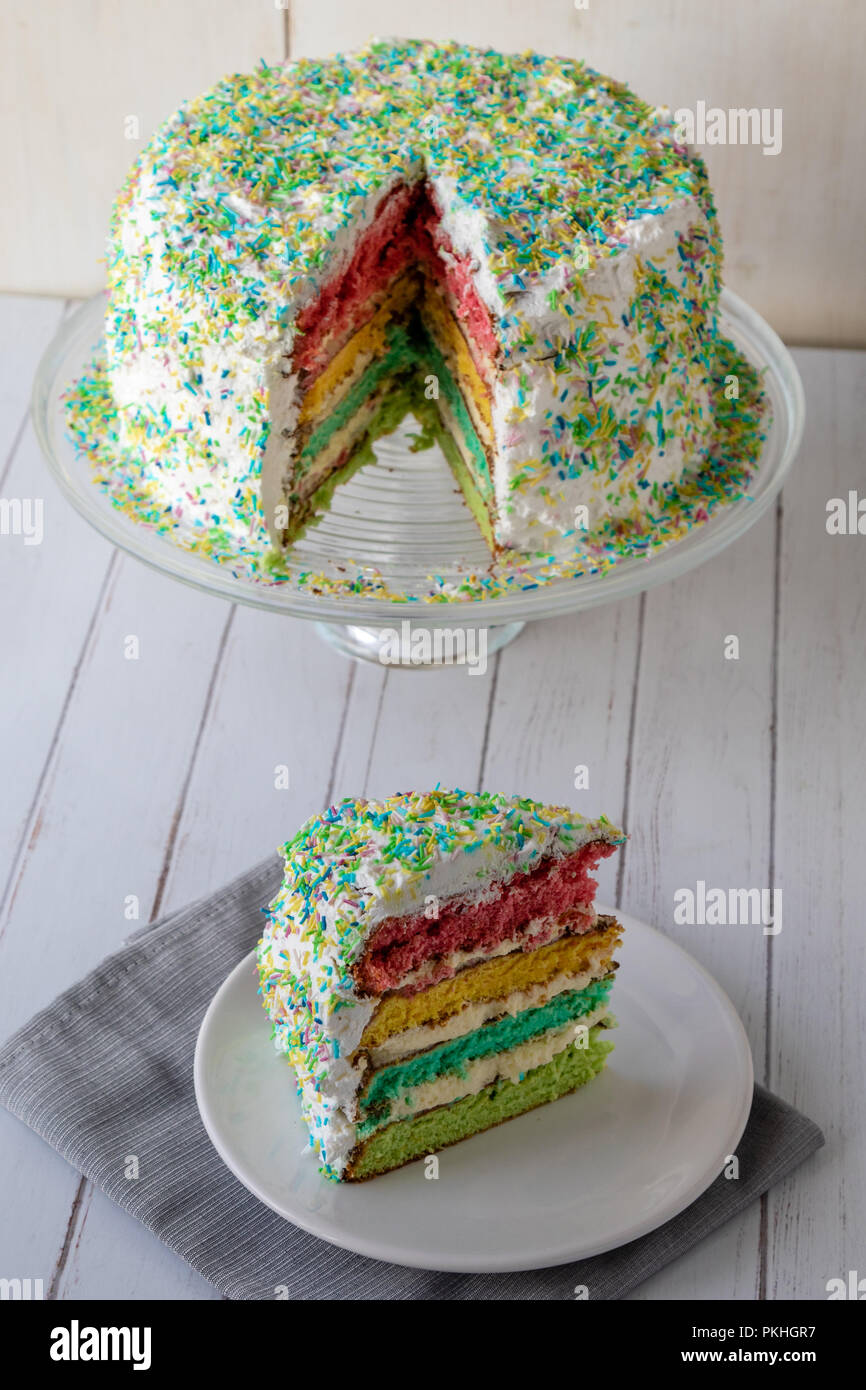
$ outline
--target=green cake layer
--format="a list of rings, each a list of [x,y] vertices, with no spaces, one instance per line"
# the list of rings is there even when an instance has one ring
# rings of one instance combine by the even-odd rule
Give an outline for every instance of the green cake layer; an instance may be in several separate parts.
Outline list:
[[[576,1090],[600,1072],[613,1045],[599,1024],[589,1030],[586,1047],[570,1046],[543,1065],[530,1072],[518,1083],[500,1079],[475,1094],[417,1116],[391,1124],[372,1135],[359,1146],[346,1174],[348,1180],[361,1180],[403,1165]]]
[[[546,1032],[559,1029],[571,1022],[591,1013],[607,1002],[613,982],[613,976],[592,982],[583,989],[564,991],[545,1004],[499,1018],[460,1036],[416,1054],[405,1061],[382,1067],[374,1073],[362,1099],[362,1118],[358,1127],[359,1134],[365,1137],[374,1129],[387,1122],[391,1108],[391,1101],[401,1093],[450,1074],[465,1076],[469,1065],[479,1059],[508,1051]]]

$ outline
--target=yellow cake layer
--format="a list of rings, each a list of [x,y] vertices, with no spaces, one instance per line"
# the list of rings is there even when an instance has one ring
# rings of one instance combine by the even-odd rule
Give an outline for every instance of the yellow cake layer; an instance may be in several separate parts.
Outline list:
[[[503,998],[514,992],[545,982],[565,972],[577,974],[586,969],[589,961],[604,946],[604,953],[599,960],[599,974],[608,973],[610,957],[623,931],[617,923],[604,928],[595,928],[581,935],[566,935],[532,952],[516,951],[481,962],[412,996],[392,995],[384,997],[363,1032],[359,1049],[377,1046],[394,1034],[435,1021],[440,1022],[458,1012],[469,1002]]]
[[[490,397],[461,329],[440,295],[428,285],[424,297],[423,317],[428,330],[448,360],[476,426],[483,423],[488,441],[492,438],[492,418]]]
[[[321,415],[324,405],[333,408],[345,390],[375,357],[384,355],[386,348],[385,330],[391,319],[402,316],[417,293],[417,281],[414,277],[406,275],[396,282],[375,314],[348,340],[306,392],[299,412],[298,425],[303,425]]]

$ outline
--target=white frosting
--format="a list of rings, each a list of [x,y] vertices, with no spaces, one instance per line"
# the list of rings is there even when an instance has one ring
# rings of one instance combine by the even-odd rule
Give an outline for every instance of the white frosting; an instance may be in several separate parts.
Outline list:
[[[495,901],[501,894],[503,883],[518,871],[545,860],[556,860],[573,851],[575,843],[562,843],[558,826],[553,825],[528,836],[520,851],[506,856],[497,845],[488,845],[468,853],[463,850],[438,858],[422,878],[395,870],[387,893],[383,895],[377,883],[378,869],[374,866],[370,871],[360,870],[356,877],[357,886],[371,895],[366,918],[368,934],[385,918],[408,916],[424,911],[429,899],[434,898],[442,904],[455,898],[473,904]]]
[[[536,471],[542,456],[541,440],[552,415],[571,422],[586,408],[586,384],[581,372],[555,374],[545,356],[527,357],[500,373],[494,393],[492,411],[497,461],[494,478],[497,505],[496,538],[503,546],[564,556],[573,550],[578,507],[588,509],[582,528],[590,530],[606,516],[634,513],[634,471],[639,469],[648,487],[642,490],[641,507],[652,511],[651,485],[668,483],[680,477],[686,465],[702,459],[713,418],[711,395],[701,368],[688,358],[671,362],[657,389],[649,401],[636,412],[634,395],[617,392],[616,376],[648,368],[651,345],[643,333],[625,329],[621,320],[636,296],[636,278],[647,255],[676,283],[686,283],[678,252],[678,238],[695,225],[707,227],[697,202],[685,199],[663,213],[639,219],[626,230],[627,248],[594,266],[585,283],[585,294],[568,317],[551,311],[542,288],[515,298],[539,341],[562,341],[570,328],[575,337],[590,323],[605,335],[606,388],[594,391],[594,402],[608,406],[620,421],[643,425],[650,407],[662,409],[667,435],[663,448],[645,445],[615,483],[606,471],[579,469],[576,476],[562,480],[543,470],[544,493],[533,487],[514,489],[514,481],[528,469]],[[688,402],[693,418],[687,418],[681,402]],[[581,451],[575,447],[570,452],[576,461]]]

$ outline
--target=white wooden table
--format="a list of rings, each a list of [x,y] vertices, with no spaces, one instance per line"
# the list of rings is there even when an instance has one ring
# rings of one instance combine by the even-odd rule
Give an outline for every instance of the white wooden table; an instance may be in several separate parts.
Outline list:
[[[827,536],[826,500],[865,488],[866,356],[845,351],[799,350],[808,403],[807,439],[781,505],[730,550],[692,575],[611,608],[531,626],[478,677],[455,669],[421,675],[351,664],[324,646],[311,626],[200,596],[112,550],[59,496],[41,459],[27,415],[32,371],[66,308],[60,300],[0,298],[0,497],[45,499],[45,541],[26,547],[21,536],[0,536],[2,795],[0,799],[0,1034],[6,1035],[97,963],[135,927],[124,906],[134,894],[143,922],[206,892],[265,855],[311,814],[337,798],[441,783],[515,791],[608,814],[632,833],[617,872],[606,864],[600,895],[673,934],[712,970],[737,1005],[752,1041],[757,1077],[817,1120],[826,1133],[826,1148],[765,1200],[636,1292],[638,1298],[823,1298],[827,1279],[866,1268],[866,1031],[864,1027],[866,742],[862,706],[866,674],[866,537]],[[15,1120],[0,1111],[0,1276],[40,1277],[57,1298],[210,1298],[215,1291]],[[675,926],[673,893],[700,880],[711,886],[783,889],[783,929],[775,938],[754,927]],[[577,764],[589,766],[590,788],[573,789]],[[739,636],[740,660],[725,660],[725,637]],[[290,788],[276,790],[274,769],[289,766]],[[124,641],[139,638],[139,660],[125,659]]]

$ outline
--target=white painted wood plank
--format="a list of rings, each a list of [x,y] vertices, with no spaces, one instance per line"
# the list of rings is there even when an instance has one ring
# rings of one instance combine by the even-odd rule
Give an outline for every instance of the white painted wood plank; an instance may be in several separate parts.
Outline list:
[[[175,813],[179,816],[174,852],[161,897],[160,912],[172,910],[215,888],[270,854],[310,816],[327,805],[330,777],[352,673],[351,665],[322,643],[310,624],[252,610],[236,610],[215,680],[208,715],[199,737],[188,788]],[[90,1192],[60,1289],[61,1297],[104,1296],[106,1289],[125,1299],[218,1297],[214,1290],[99,1192]],[[283,765],[288,768],[288,787],[277,786]],[[165,707],[154,711],[154,729],[165,716]]]
[[[866,9],[855,0],[835,0],[830,11],[807,0],[762,0],[758,23],[753,0],[651,0],[625,0],[578,9],[567,0],[476,0],[472,5],[446,0],[434,6],[407,7],[403,0],[295,0],[291,13],[292,56],[320,55],[358,47],[374,35],[457,40],[516,52],[526,49],[575,57],[627,83],[648,102],[693,110],[700,99],[709,107],[783,109],[781,154],[767,157],[755,146],[717,145],[704,148],[726,239],[728,280],[789,340],[862,345],[866,339],[866,299],[850,290],[863,282],[858,239],[849,231],[866,217],[866,182],[852,178],[866,135],[866,109],[858,100],[866,29]],[[808,287],[808,293],[791,293],[791,286]]]
[[[368,770],[372,754],[372,746],[381,715],[387,680],[397,678],[397,673],[388,674],[386,667],[367,663],[352,662],[345,715],[334,763],[330,801],[334,803],[346,796],[359,797],[367,794]],[[410,680],[414,674],[421,680],[427,679],[427,673],[400,673]]]
[[[525,795],[554,804],[569,805],[586,815],[606,814],[614,823],[621,823],[625,795],[626,761],[638,631],[639,599],[632,599],[608,608],[530,625],[516,642],[502,651],[484,770],[484,785],[494,790]],[[599,900],[612,905],[615,901],[619,854],[599,866]],[[587,788],[575,789],[575,771],[585,765],[590,780]]]
[[[142,1225],[98,1189],[87,1183],[76,1219],[68,1259],[56,1284],[56,1297],[60,1300],[85,1299],[106,1299],[116,1301],[163,1300],[220,1300],[218,1292],[178,1256],[161,1243]]]
[[[797,357],[807,385],[807,427],[800,464],[785,494],[783,525],[776,844],[776,878],[784,893],[784,927],[773,943],[770,997],[771,1019],[770,1081],[774,1089],[813,1118],[826,1132],[826,1148],[769,1196],[768,1297],[826,1299],[827,1281],[855,1270],[866,1277],[866,1091],[866,1034],[863,1024],[866,939],[863,927],[866,875],[862,830],[866,819],[866,743],[862,696],[866,683],[866,535],[827,535],[826,502],[854,490],[866,497],[863,439],[866,429],[866,354],[801,352]]]
[[[351,664],[322,642],[310,623],[248,609],[237,610],[223,658],[179,830],[177,850],[167,884],[162,911],[172,910],[219,885],[271,854],[311,816],[325,808],[352,671]]]
[[[62,302],[4,296],[0,302],[0,473],[3,497],[43,498],[46,536],[40,546],[24,546],[21,536],[0,537],[0,619],[6,655],[3,665],[3,717],[0,721],[0,761],[4,774],[4,792],[0,804],[0,900],[13,866],[54,737],[63,714],[65,698],[110,558],[110,549],[68,509],[50,479],[27,419],[32,375],[42,351],[61,319]],[[51,1285],[61,1236],[80,1178],[59,1156],[4,1110],[0,1115],[0,1188],[4,1195],[4,1218],[0,1225],[0,1269],[12,1276],[41,1278],[46,1292]],[[5,1014],[0,1010],[0,1035],[10,1031]],[[34,970],[30,965],[22,978],[28,981]],[[19,978],[13,986],[23,994]]]
[[[768,942],[760,926],[677,926],[673,916],[675,891],[704,881],[709,887],[769,887],[774,548],[775,518],[767,517],[721,556],[683,579],[646,594],[626,827],[632,836],[625,852],[622,906],[678,940],[708,968],[732,998],[751,1040],[758,1080],[763,1075],[765,974]],[[716,1297],[741,1299],[756,1297],[760,1267],[760,1208],[756,1206],[636,1292],[638,1298]],[[734,634],[740,641],[740,660],[725,660],[725,639]],[[627,969],[627,942],[622,953]]]
[[[33,815],[24,857],[18,863],[0,930],[0,1015],[7,1033],[117,947],[136,923],[125,918],[124,901],[130,893],[139,896],[142,921],[147,919],[163,866],[168,828],[205,700],[227,613],[227,605],[206,600],[129,560],[116,562],[93,632],[83,652],[76,682]],[[18,1155],[30,1142],[4,1152],[4,1204],[8,1202],[10,1247],[21,1249],[43,1220],[26,1201],[27,1176]],[[139,661],[124,660],[124,638],[134,634],[141,640]],[[55,1260],[66,1238],[66,1221],[54,1232]],[[118,1270],[123,1269],[123,1248],[116,1247]]]
[[[62,300],[53,298],[37,299],[26,295],[0,295],[0,360],[4,364],[0,382],[0,495],[9,496],[6,475],[14,444],[21,435],[29,407],[33,379],[39,359],[60,322],[64,308]]]
[[[390,670],[386,675],[372,739],[362,795],[382,798],[399,791],[428,789],[436,785],[476,790],[479,784],[482,748],[497,658],[491,659],[484,674],[471,675],[465,667],[455,667],[429,672]],[[337,787],[337,795],[358,795],[357,789]]]
[[[332,802],[344,797],[385,796],[404,790],[423,790],[440,784],[472,790],[478,787],[485,730],[498,657],[493,656],[483,674],[471,675],[466,668],[455,667],[434,671],[398,670],[361,662],[354,667],[346,716],[334,769]]]
[[[104,282],[103,256],[110,208],[130,166],[156,126],[169,117],[182,101],[193,97],[230,72],[253,70],[263,58],[272,63],[283,58],[285,12],[270,0],[240,5],[234,0],[150,0],[144,8],[137,0],[51,0],[36,8],[26,0],[8,0],[0,9],[0,123],[7,136],[0,151],[2,187],[15,190],[15,218],[6,218],[0,261],[0,288],[39,293],[91,294]],[[129,138],[129,117],[138,121],[137,138]]]
[[[80,1175],[30,1129],[0,1107],[0,1259],[0,1277],[40,1279],[46,1296],[52,1287],[69,1218],[81,1180]]]
[[[4,664],[3,719],[0,723],[0,758],[5,774],[5,793],[0,805],[0,902],[58,719],[71,676],[112,551],[70,511],[53,482],[28,419],[33,373],[65,310],[62,301],[0,295],[0,495],[10,503],[29,504],[31,524],[40,507],[42,536],[17,534],[14,524],[0,538],[0,626],[11,659]],[[67,579],[75,571],[79,587],[72,593]]]
[[[127,558],[116,564],[91,639],[85,650],[65,724],[53,753],[40,803],[36,806],[26,854],[17,869],[2,925],[0,1007],[8,1028],[15,1027],[119,944],[137,923],[124,915],[124,900],[131,894],[139,899],[141,922],[148,919],[162,868],[172,815],[203,709],[229,607],[220,601],[208,600]],[[63,930],[46,907],[47,885],[73,884],[77,890],[64,899]],[[12,984],[32,959],[37,949],[43,965],[26,993]],[[138,660],[125,660],[126,642],[136,637],[141,651]]]
[[[732,997],[748,1030],[760,1078],[763,1053],[764,966],[767,940],[760,928],[676,925],[673,917],[676,891],[704,880],[708,886],[766,887],[769,866],[773,588],[775,519],[768,515],[724,553],[682,579],[647,593],[638,691],[628,813],[630,841],[625,850],[624,907],[663,929],[706,965]],[[739,638],[739,660],[725,660],[725,641],[730,635]]]
[[[41,544],[29,545],[21,535],[0,535],[0,624],[6,656],[3,665],[3,715],[0,721],[0,758],[4,774],[4,793],[0,803],[0,903],[62,714],[67,694],[112,557],[113,549],[73,512],[53,482],[28,422],[8,469],[2,495],[8,498],[40,500],[43,508],[44,537]]]

